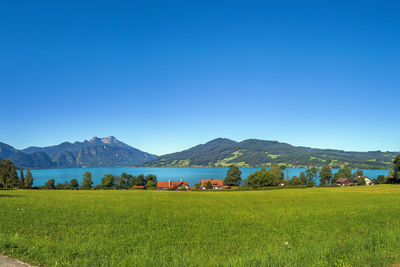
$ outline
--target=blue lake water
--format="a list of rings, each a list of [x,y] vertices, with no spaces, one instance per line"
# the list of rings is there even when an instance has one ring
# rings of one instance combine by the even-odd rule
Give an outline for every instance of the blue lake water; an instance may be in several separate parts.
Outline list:
[[[126,167],[122,167],[120,168],[81,168],[59,169],[51,169],[33,170],[31,171],[34,179],[34,186],[44,185],[44,183],[50,179],[55,179],[56,183],[60,182],[69,181],[75,178],[81,183],[83,174],[87,171],[91,172],[93,177],[93,181],[95,185],[99,184],[102,177],[107,174],[119,175],[124,172],[134,175],[145,174],[143,175],[153,174],[157,176],[158,181],[167,181],[170,179],[173,181],[177,181],[181,179],[188,181],[191,186],[203,179],[223,179],[226,175],[228,168],[211,168],[207,167],[203,168],[190,167],[180,168],[166,167],[160,168],[146,167],[148,168]],[[388,176],[389,170],[363,170],[365,175],[371,178],[377,178],[378,174]],[[246,179],[248,175],[260,169],[258,168],[241,168],[242,174],[242,179]],[[298,176],[301,171],[305,171],[307,169],[299,168],[290,168],[288,174],[290,178],[296,175]],[[335,173],[337,170],[333,170]]]

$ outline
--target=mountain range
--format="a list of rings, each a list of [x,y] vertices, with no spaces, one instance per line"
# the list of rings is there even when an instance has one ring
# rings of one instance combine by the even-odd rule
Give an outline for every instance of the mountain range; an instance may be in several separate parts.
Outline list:
[[[164,155],[145,162],[142,166],[175,166],[196,166],[223,167],[235,164],[242,167],[267,167],[274,163],[281,164],[285,164],[289,167],[305,167],[314,166],[319,167],[329,164],[334,167],[349,166],[362,169],[387,169],[391,167],[392,160],[396,156],[397,152],[383,152],[379,151],[361,152],[349,152],[341,150],[327,149],[319,149],[292,145],[275,141],[269,141],[254,139],[250,139],[239,142],[224,138],[218,138],[207,143],[196,146],[180,152]]]
[[[71,142],[65,142],[58,145],[45,147],[29,147],[25,149],[18,150],[4,143],[0,143],[0,158],[7,158],[14,162],[15,165],[21,168],[68,168],[91,167],[105,167],[128,166],[136,166],[141,164],[148,160],[155,158],[157,156],[142,151],[132,147],[118,140],[114,136],[103,138],[94,137],[88,141],[69,143]]]
[[[306,167],[313,166],[320,167],[328,164],[335,167],[349,166],[353,168],[368,169],[387,169],[391,167],[391,162],[398,152],[385,152],[379,151],[357,152],[329,149],[321,149],[291,145],[286,143],[253,139],[249,139],[239,142],[224,138],[218,138],[207,143],[198,145],[183,151],[160,156],[147,153],[132,147],[120,141],[112,136],[104,138],[94,137],[88,141],[70,143],[66,142],[54,146],[42,147],[29,147],[25,149],[19,150],[0,142],[0,158],[7,158],[13,161],[19,168],[67,168],[90,167],[109,167],[132,166],[157,167],[224,167],[235,164],[241,167],[267,167],[274,163],[285,164],[289,167]]]

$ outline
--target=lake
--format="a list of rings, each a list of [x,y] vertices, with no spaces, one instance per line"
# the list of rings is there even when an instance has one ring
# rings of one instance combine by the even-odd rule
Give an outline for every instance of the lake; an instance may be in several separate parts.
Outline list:
[[[143,175],[153,174],[157,176],[158,181],[167,181],[170,179],[173,181],[177,181],[181,179],[188,181],[191,186],[203,179],[224,179],[228,168],[214,168],[206,167],[202,168],[192,167],[161,167],[163,168],[151,167],[142,168],[134,167],[115,167],[113,168],[80,168],[58,169],[49,169],[33,170],[31,171],[34,179],[34,186],[44,185],[49,179],[55,179],[56,183],[61,183],[76,178],[80,184],[81,183],[83,174],[87,171],[92,173],[94,185],[100,184],[101,178],[106,174],[119,175],[124,172],[134,175],[145,174]],[[365,175],[373,179],[380,175],[388,176],[389,170],[363,170]],[[246,179],[248,175],[260,169],[261,168],[240,168],[242,172],[242,179]],[[288,174],[290,178],[296,175],[298,176],[301,171],[307,170],[303,168],[290,168]],[[337,173],[337,168],[332,171]]]

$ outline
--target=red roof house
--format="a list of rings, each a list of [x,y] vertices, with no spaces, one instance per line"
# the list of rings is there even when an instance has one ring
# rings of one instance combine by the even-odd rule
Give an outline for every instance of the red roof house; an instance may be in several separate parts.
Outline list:
[[[158,182],[157,185],[157,190],[191,190],[191,188],[188,183],[189,182],[183,182],[182,180],[177,182],[171,182],[171,180],[167,181],[169,182]]]
[[[213,179],[209,180],[201,180],[201,187],[202,189],[206,189],[206,185],[209,181],[212,185],[213,189],[222,189],[223,187],[223,181],[221,180],[216,180]]]

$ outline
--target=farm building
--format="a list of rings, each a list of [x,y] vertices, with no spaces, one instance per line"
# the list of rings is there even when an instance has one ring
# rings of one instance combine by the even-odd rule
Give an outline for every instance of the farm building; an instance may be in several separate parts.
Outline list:
[[[212,185],[213,189],[222,189],[223,187],[223,181],[221,180],[216,180],[213,179],[209,180],[201,180],[201,187],[202,189],[206,189],[206,185],[209,181]]]
[[[157,190],[191,190],[191,188],[187,182],[182,181],[182,178],[181,181],[175,182],[171,182],[171,180],[170,180],[167,182],[158,182],[157,185]]]
[[[350,182],[349,179],[345,178],[339,178],[339,180],[338,178],[336,182],[337,184],[338,185],[343,186],[349,183]]]
[[[373,183],[371,179],[365,176],[356,176],[358,177],[348,178],[340,178],[336,181],[337,185],[344,186],[353,186],[357,185],[358,181],[359,178],[363,178],[365,181],[367,186],[368,185],[372,185]]]

